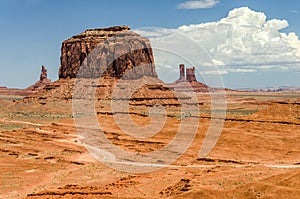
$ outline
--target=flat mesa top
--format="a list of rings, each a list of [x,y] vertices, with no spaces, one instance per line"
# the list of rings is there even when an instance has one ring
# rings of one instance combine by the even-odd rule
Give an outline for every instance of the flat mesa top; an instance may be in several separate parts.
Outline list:
[[[128,26],[112,26],[114,27],[102,28],[88,29],[83,32],[79,34],[74,36],[67,40],[68,42],[73,41],[91,39],[103,39],[117,34],[124,33],[130,31],[130,27]]]
[[[117,31],[130,30],[130,27],[128,26],[111,26],[113,27],[103,28],[88,29],[86,30],[88,31]]]

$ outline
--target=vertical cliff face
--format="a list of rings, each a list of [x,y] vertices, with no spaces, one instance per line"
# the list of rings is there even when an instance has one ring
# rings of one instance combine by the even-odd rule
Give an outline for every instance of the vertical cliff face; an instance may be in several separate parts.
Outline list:
[[[180,74],[178,81],[184,81],[185,79],[185,68],[184,64],[180,64],[179,66]]]
[[[184,81],[193,82],[197,82],[197,80],[195,74],[195,67],[187,68],[186,69],[184,64],[180,64],[179,67],[179,73],[180,71],[179,80],[178,78],[177,82]]]
[[[195,67],[191,67],[193,68],[186,68],[186,80],[189,82],[196,82],[197,80],[195,74]]]
[[[47,79],[47,72],[46,68],[42,65],[42,67],[40,77],[40,81],[43,81]]]
[[[157,77],[154,62],[154,58],[149,40],[131,31],[128,26],[115,26],[115,27],[96,29],[90,29],[78,35],[76,35],[67,40],[62,43],[61,54],[61,64],[59,72],[59,78],[76,78],[79,71],[81,77],[82,76],[92,78],[96,78],[104,75],[119,78],[124,77],[134,79],[144,76]]]

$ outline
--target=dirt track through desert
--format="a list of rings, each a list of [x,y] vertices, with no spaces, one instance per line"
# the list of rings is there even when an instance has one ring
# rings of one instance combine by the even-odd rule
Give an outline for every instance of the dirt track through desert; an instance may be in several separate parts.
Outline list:
[[[116,161],[114,160],[115,156],[111,154],[108,153],[110,152],[104,152],[95,148],[94,149],[94,150],[98,150],[101,155],[103,156],[103,160],[98,159],[98,161],[103,162],[111,163],[115,164],[130,165],[145,167],[154,167],[161,168],[165,167],[174,168],[202,168],[223,167],[231,167],[235,168],[248,167],[259,167],[261,166],[269,168],[287,169],[294,168],[300,168],[300,165],[287,165],[271,164],[257,163],[259,162],[253,163],[244,163],[241,165],[231,164],[224,165],[220,164],[214,165],[187,165],[183,166],[177,165],[154,164],[149,163],[137,162]],[[13,120],[8,120],[0,119],[0,122],[4,122],[20,124],[27,124],[35,126],[44,127],[44,124],[21,121]],[[35,129],[36,131],[46,133],[54,133],[51,131],[43,130],[39,129]],[[65,126],[72,126],[72,125],[65,123],[60,123],[60,125]],[[89,129],[89,127],[85,126],[78,126],[81,128]],[[69,142],[71,141],[65,140],[65,142]],[[93,146],[89,146],[87,147],[91,147]]]
[[[15,104],[7,100],[3,102],[0,123],[0,177],[1,191],[0,198],[11,199],[28,197],[28,199],[65,198],[168,198],[197,198],[204,196],[208,198],[227,198],[236,194],[240,198],[254,198],[259,195],[271,198],[284,194],[282,198],[296,198],[300,193],[299,175],[300,169],[299,122],[297,108],[294,98],[290,99],[291,103],[283,104],[269,102],[267,98],[242,101],[239,93],[239,97],[231,96],[228,105],[229,113],[226,118],[222,133],[215,147],[207,158],[199,158],[199,151],[211,118],[207,114],[201,115],[199,128],[192,144],[179,158],[169,165],[162,162],[152,163],[137,161],[118,160],[115,156],[106,151],[100,151],[101,147],[94,150],[100,150],[98,154],[101,161],[97,161],[82,144],[77,131],[92,132],[97,131],[97,127],[85,125],[75,125],[70,109],[71,105],[68,101],[63,103],[48,102],[44,105],[34,101],[27,105]],[[149,138],[136,138],[126,134],[114,122],[113,115],[101,114],[104,110],[98,110],[97,118],[101,123],[101,129],[108,140],[116,146],[134,153],[147,153],[161,148],[173,139],[182,119],[175,116],[167,117],[166,126],[161,132]],[[149,117],[142,114],[143,110],[140,105],[130,117],[140,125],[148,125]],[[145,168],[151,168],[152,172],[142,173],[128,173],[114,169],[109,166],[114,164],[124,168],[130,167]],[[131,190],[139,190],[137,193]],[[202,110],[206,107],[204,103]]]

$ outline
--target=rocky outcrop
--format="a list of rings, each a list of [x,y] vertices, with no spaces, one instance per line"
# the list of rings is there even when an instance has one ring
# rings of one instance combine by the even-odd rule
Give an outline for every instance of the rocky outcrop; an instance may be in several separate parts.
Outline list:
[[[197,80],[195,74],[195,67],[191,67],[193,68],[187,68],[186,71],[186,80],[189,82],[197,82]]]
[[[17,96],[28,96],[42,89],[46,86],[53,82],[51,80],[47,78],[47,71],[45,67],[43,65],[42,67],[40,77],[39,81],[38,81],[34,84],[24,89],[20,89],[3,87],[0,86],[0,95]]]
[[[44,88],[44,87],[52,82],[49,78],[48,80],[47,73],[47,71],[45,67],[45,66],[42,65],[41,70],[40,79],[36,83],[29,87],[24,90],[31,91],[36,91],[41,89]]]
[[[59,71],[59,78],[76,78],[78,74],[82,77],[93,78],[97,78],[100,76],[106,76],[119,78],[124,77],[134,79],[144,76],[157,77],[151,46],[149,40],[131,31],[128,26],[114,26],[116,27],[93,29],[89,29],[78,35],[76,35],[67,40],[62,43],[61,54],[61,65]]]
[[[42,67],[40,77],[40,81],[43,81],[47,79],[47,72],[46,68],[42,65]]]
[[[187,68],[185,70],[185,66],[184,64],[180,64],[179,66],[179,70],[180,74],[179,78],[176,82],[186,81],[191,82],[197,82],[197,80],[195,74],[195,67]]]
[[[186,80],[185,75],[185,68],[184,64],[180,64],[179,66],[180,74],[178,81],[185,81]]]
[[[180,64],[179,67],[179,73],[180,71],[179,79],[173,83],[169,84],[169,87],[174,89],[179,92],[209,92],[209,90],[214,90],[213,88],[209,88],[207,85],[197,81],[195,74],[195,67],[187,68],[185,68],[184,64]]]

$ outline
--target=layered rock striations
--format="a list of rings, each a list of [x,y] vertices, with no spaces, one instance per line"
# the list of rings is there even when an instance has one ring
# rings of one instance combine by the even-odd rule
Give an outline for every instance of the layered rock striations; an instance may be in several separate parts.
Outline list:
[[[180,107],[182,103],[191,104],[189,95],[176,92],[208,92],[208,87],[204,84],[197,82],[195,74],[195,69],[186,70],[183,64],[180,67],[180,81],[173,84],[166,84],[157,78],[153,54],[149,40],[131,31],[129,27],[125,26],[118,26],[114,27],[97,29],[90,29],[78,35],[72,37],[62,43],[61,65],[59,71],[59,80],[47,85],[39,92],[25,99],[26,101],[37,100],[42,104],[46,104],[50,101],[80,99],[95,100],[99,102],[110,100],[128,101],[131,106],[149,106],[157,104],[164,106]],[[46,71],[43,67],[40,80],[47,79]],[[87,88],[95,88],[93,95],[89,96]],[[143,87],[138,89],[138,85],[145,83]],[[101,110],[105,112],[107,108],[104,106]],[[105,78],[96,79],[103,75]],[[79,79],[76,77],[85,77]],[[133,89],[129,89],[133,86]]]
[[[67,40],[62,43],[61,52],[61,65],[59,71],[59,78],[75,78],[79,75],[89,78],[96,78],[102,76],[106,76],[119,78],[124,77],[135,79],[139,78],[143,76],[157,77],[154,62],[154,58],[149,40],[131,31],[128,26],[115,26],[109,28],[89,29],[78,35],[76,35]]]
[[[61,50],[61,65],[59,71],[59,80],[46,86],[42,91],[25,99],[28,101],[38,99],[41,104],[45,104],[50,101],[65,100],[72,100],[74,96],[85,99],[91,97],[84,94],[87,88],[95,88],[95,95],[91,96],[98,101],[113,100],[125,100],[121,97],[125,94],[130,105],[138,106],[151,105],[158,103],[164,106],[180,106],[179,99],[184,100],[190,99],[190,96],[180,95],[177,96],[161,81],[157,77],[152,50],[149,40],[131,31],[129,27],[125,26],[117,26],[115,27],[96,29],[90,29],[63,42]],[[136,90],[134,86],[147,82],[142,88]],[[107,78],[94,79],[104,75]],[[74,79],[77,77],[86,77],[83,79]],[[106,107],[100,109],[105,112]],[[42,71],[41,78],[45,76]],[[118,96],[113,96],[113,91]]]

